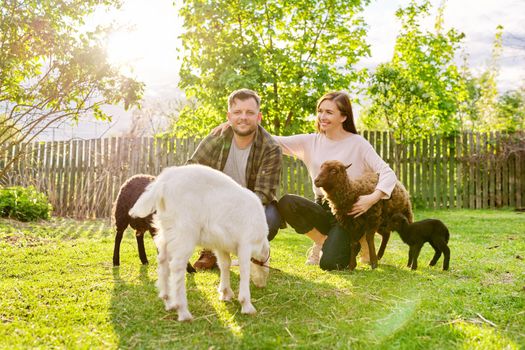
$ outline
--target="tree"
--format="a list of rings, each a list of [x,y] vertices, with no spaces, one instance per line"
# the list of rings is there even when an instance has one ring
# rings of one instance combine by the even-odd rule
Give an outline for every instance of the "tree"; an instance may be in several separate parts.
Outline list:
[[[89,112],[102,119],[109,119],[100,107],[106,104],[115,104],[123,102],[126,109],[136,103],[142,94],[142,84],[121,75],[107,63],[103,46],[104,31],[81,32],[79,28],[83,23],[83,18],[100,5],[119,5],[117,0],[2,0],[0,11],[0,149],[2,153],[18,144],[31,141],[47,128],[66,119],[76,120],[81,116]],[[0,179],[4,177],[10,167],[21,154],[21,148],[17,148],[17,153],[13,154],[0,171]]]
[[[507,91],[498,98],[495,125],[495,130],[502,130],[512,132],[520,130],[525,130],[525,86],[520,89]]]
[[[215,125],[225,120],[227,95],[233,90],[244,87],[256,90],[262,98],[263,125],[271,132],[277,134],[291,134],[299,131],[312,130],[312,123],[308,121],[308,116],[314,113],[316,100],[325,92],[336,89],[348,89],[352,83],[364,80],[364,73],[353,68],[357,60],[370,52],[364,40],[366,30],[362,19],[357,15],[369,0],[300,0],[296,1],[278,0],[263,1],[255,0],[227,1],[193,0],[185,2],[180,11],[184,24],[185,31],[181,36],[184,49],[180,86],[184,89],[188,98],[197,98],[198,104],[197,109],[185,108],[174,126],[174,133],[181,136],[203,134],[209,131],[210,125]]]
[[[420,5],[413,1],[405,8],[400,9],[395,13],[402,25],[401,32],[397,37],[392,60],[387,63],[380,64],[372,75],[368,86],[367,95],[371,100],[371,104],[363,111],[361,123],[370,128],[386,128],[394,131],[394,136],[399,140],[407,142],[437,133],[450,134],[458,130],[460,125],[457,113],[459,106],[468,96],[466,83],[453,61],[456,52],[464,35],[453,29],[443,33],[443,19],[444,3],[440,6],[435,24],[435,32],[423,32],[420,27],[420,19],[429,14],[430,4],[427,0]]]
[[[493,45],[492,54],[486,70],[476,79],[479,87],[479,95],[475,102],[476,112],[476,118],[472,124],[474,130],[481,131],[487,131],[499,129],[497,119],[498,92],[497,85],[497,78],[499,74],[499,61],[502,51],[502,43],[503,27],[498,25],[496,32],[495,39]]]

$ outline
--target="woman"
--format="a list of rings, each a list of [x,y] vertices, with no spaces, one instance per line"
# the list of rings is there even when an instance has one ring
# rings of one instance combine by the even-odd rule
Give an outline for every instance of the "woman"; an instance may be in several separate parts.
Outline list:
[[[374,192],[368,195],[361,196],[348,214],[355,217],[360,216],[381,199],[388,199],[396,183],[397,179],[393,171],[378,155],[368,141],[357,134],[354,121],[350,99],[346,92],[332,92],[320,97],[317,106],[316,133],[290,136],[274,136],[282,148],[284,154],[294,156],[300,159],[305,163],[312,181],[316,178],[320,171],[321,164],[328,160],[338,160],[346,164],[353,163],[348,170],[348,176],[355,178],[368,171],[379,173],[379,180]],[[325,270],[342,269],[348,266],[350,259],[350,247],[349,236],[336,222],[323,196],[322,190],[314,186],[315,202],[296,195],[288,194],[283,196],[278,203],[278,207],[285,221],[298,232],[304,234],[313,240],[314,244],[306,264],[320,264],[321,268]],[[367,245],[364,238],[361,242],[363,250],[363,255],[367,255]]]

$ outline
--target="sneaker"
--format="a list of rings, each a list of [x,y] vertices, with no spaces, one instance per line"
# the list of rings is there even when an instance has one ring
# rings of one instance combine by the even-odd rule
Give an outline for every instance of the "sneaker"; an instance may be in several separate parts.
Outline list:
[[[319,244],[314,242],[313,246],[308,250],[308,255],[307,259],[305,263],[307,265],[319,265],[319,262],[322,255],[322,244]]]
[[[196,262],[194,264],[194,268],[198,270],[206,270],[211,269],[217,266],[216,261],[217,263],[217,259],[211,250],[202,250],[200,256]]]

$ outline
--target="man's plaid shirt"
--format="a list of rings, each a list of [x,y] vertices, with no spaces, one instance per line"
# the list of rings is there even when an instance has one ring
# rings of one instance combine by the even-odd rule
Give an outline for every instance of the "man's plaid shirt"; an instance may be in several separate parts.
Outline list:
[[[277,200],[276,195],[279,184],[282,165],[282,152],[280,147],[268,132],[263,127],[259,125],[250,152],[247,162],[246,175],[247,188],[254,192],[261,200],[263,205]],[[191,164],[196,163],[209,166],[218,170],[223,171],[229,154],[233,137],[233,132],[230,127],[221,135],[208,135],[198,146],[194,153],[186,163]]]

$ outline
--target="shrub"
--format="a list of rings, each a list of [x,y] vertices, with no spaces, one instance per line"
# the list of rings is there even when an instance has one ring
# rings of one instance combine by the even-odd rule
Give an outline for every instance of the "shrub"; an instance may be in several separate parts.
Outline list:
[[[46,195],[38,191],[32,186],[26,187],[16,187],[0,188],[0,217],[9,217],[21,221],[34,221],[38,219],[49,219],[52,209],[52,207]]]

